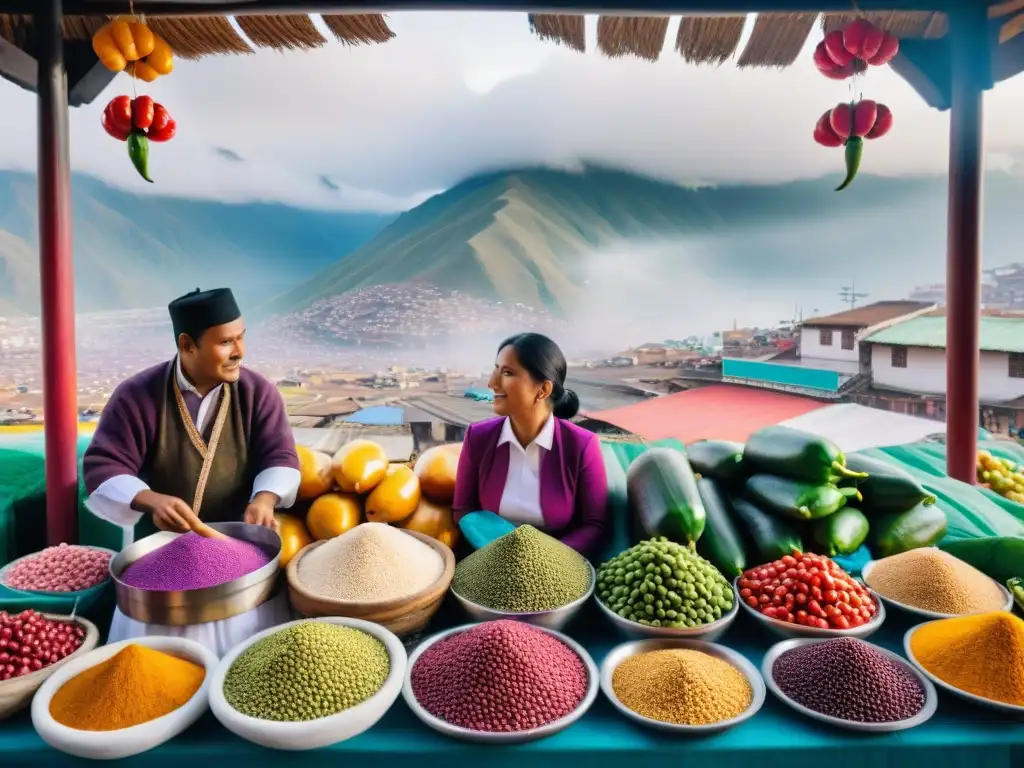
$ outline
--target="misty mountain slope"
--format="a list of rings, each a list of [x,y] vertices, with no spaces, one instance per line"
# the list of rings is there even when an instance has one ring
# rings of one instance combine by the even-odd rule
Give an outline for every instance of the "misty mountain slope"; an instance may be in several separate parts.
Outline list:
[[[775,286],[789,297],[810,289],[832,293],[852,279],[874,286],[872,290],[905,291],[920,283],[942,279],[945,256],[946,182],[941,178],[887,178],[863,176],[844,193],[833,193],[831,178],[767,185],[686,188],[620,171],[589,167],[577,173],[548,169],[520,169],[473,178],[407,212],[360,249],[269,303],[268,310],[279,315],[299,311],[321,299],[378,284],[422,282],[489,298],[568,312],[594,300],[595,285],[615,275],[608,289],[642,285],[624,267],[635,260],[637,270],[645,269],[636,253],[640,247],[658,243],[657,269],[676,291],[685,291],[697,274],[711,281],[704,286],[760,289]],[[1017,258],[1015,223],[1024,183],[1008,175],[992,173],[986,180],[986,263],[995,266]],[[605,264],[609,252],[625,264]]]
[[[113,188],[94,178],[75,173],[72,186],[73,242],[75,261],[76,308],[82,311],[158,306],[195,287],[231,286],[244,304],[255,305],[279,294],[283,286],[295,285],[364,244],[395,218],[392,214],[348,213],[308,210],[272,203],[232,203],[134,194]],[[37,189],[33,174],[0,171],[0,314],[39,312]]]

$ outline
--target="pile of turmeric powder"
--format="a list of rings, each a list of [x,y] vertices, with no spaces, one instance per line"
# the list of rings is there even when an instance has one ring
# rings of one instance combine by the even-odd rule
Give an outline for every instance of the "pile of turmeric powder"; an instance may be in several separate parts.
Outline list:
[[[1011,705],[1024,706],[1024,621],[1008,612],[995,611],[987,613],[950,618],[924,624],[910,636],[910,650],[919,664],[936,677],[954,687],[980,697]]]
[[[204,681],[206,672],[203,666],[151,648],[133,643],[126,646],[112,657],[76,675],[57,690],[50,703],[50,714],[59,723],[70,728],[91,731],[110,731],[136,726],[166,715],[184,705],[198,690]]]

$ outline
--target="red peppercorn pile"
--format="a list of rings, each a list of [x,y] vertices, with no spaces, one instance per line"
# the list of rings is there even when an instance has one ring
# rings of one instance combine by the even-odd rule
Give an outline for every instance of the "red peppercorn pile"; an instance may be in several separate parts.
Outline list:
[[[536,728],[560,719],[575,710],[583,699],[588,685],[588,671],[579,656],[561,641],[530,625],[507,620],[484,623],[435,643],[420,656],[411,672],[412,689],[417,701],[431,714],[451,724],[471,730],[493,732],[516,732]]]
[[[6,572],[4,578],[5,585],[14,589],[60,593],[73,592],[88,589],[105,581],[109,575],[110,553],[76,545],[63,544],[47,548],[20,561]]]
[[[854,638],[843,637],[795,648],[781,655],[773,665],[772,676],[779,688],[790,698],[807,708],[831,717],[852,721],[873,723],[894,722],[911,718],[921,711],[925,703],[924,689],[914,675],[879,652],[868,643]]]
[[[821,629],[851,629],[870,621],[877,611],[876,602],[867,589],[827,557],[808,553],[798,554],[746,570],[738,581],[740,600],[769,618]]]
[[[58,662],[73,653],[81,646],[85,636],[85,630],[77,623],[50,620],[29,608],[15,615],[0,610],[0,682],[31,673]]]

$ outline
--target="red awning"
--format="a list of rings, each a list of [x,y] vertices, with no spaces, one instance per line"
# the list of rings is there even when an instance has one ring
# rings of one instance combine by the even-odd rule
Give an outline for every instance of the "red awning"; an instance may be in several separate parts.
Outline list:
[[[654,398],[629,406],[587,415],[640,435],[649,440],[676,438],[685,443],[706,439],[745,441],[751,433],[763,427],[776,424],[818,409],[827,404],[810,399],[754,388],[726,385],[714,385],[662,397]]]

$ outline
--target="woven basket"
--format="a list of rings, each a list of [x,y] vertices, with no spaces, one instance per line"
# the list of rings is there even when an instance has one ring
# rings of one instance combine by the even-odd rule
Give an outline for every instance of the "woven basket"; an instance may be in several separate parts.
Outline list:
[[[404,530],[406,534],[413,536],[436,550],[443,559],[443,572],[436,582],[415,595],[395,600],[372,602],[359,602],[334,599],[310,592],[298,579],[298,569],[302,558],[327,541],[312,542],[294,556],[287,566],[286,575],[292,607],[306,617],[336,616],[360,619],[380,624],[398,636],[406,636],[422,630],[440,607],[454,574],[455,558],[451,549],[443,543],[416,531]]]

